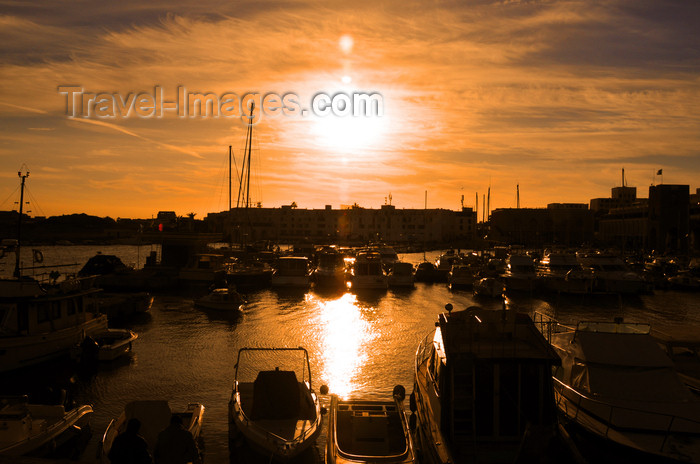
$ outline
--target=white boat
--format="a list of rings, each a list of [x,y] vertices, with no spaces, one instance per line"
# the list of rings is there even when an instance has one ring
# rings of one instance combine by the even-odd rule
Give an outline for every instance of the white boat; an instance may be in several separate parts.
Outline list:
[[[657,330],[652,330],[651,334],[674,363],[675,369],[679,376],[691,390],[697,394],[700,394],[700,336],[696,327],[675,327],[672,334]]]
[[[141,423],[139,434],[144,438],[148,445],[149,453],[153,455],[159,433],[169,426],[172,414],[178,414],[183,419],[183,427],[190,432],[196,441],[200,441],[200,435],[205,407],[199,403],[189,403],[183,412],[172,412],[167,400],[137,400],[126,404],[124,410],[117,419],[113,419],[109,424],[102,438],[100,449],[100,459],[102,464],[111,464],[108,455],[115,438],[126,430],[128,421],[133,418],[137,418]]]
[[[435,282],[448,282],[448,277],[453,265],[460,263],[461,259],[459,255],[454,253],[454,250],[448,250],[447,252],[441,255],[436,259],[435,264]]]
[[[645,280],[638,274],[630,269],[620,257],[614,254],[598,252],[594,253],[579,253],[575,254],[579,262],[584,270],[589,270],[594,278],[593,291],[600,293],[634,294],[645,293],[650,293],[653,289],[653,285]]]
[[[318,396],[312,388],[311,375],[307,350],[300,348],[240,348],[235,368],[235,378],[229,405],[229,430],[230,440],[233,444],[243,438],[253,450],[257,451],[267,458],[287,461],[298,456],[314,444],[321,429],[322,417]],[[321,386],[321,392],[327,391],[327,387]]]
[[[463,463],[566,462],[574,461],[566,453],[558,423],[551,376],[552,368],[560,363],[560,359],[527,315],[508,310],[496,311],[474,307],[452,312],[452,304],[447,304],[447,312],[439,315],[435,330],[420,343],[416,352],[413,391],[410,404],[415,416],[409,421],[416,424],[414,428],[415,444],[422,450],[422,461],[433,464]]]
[[[235,289],[225,288],[216,288],[206,295],[200,298],[194,300],[194,305],[201,308],[220,311],[236,311],[240,310],[240,306],[244,303],[244,299]]]
[[[567,293],[582,294],[591,293],[593,289],[593,276],[591,272],[583,270],[574,253],[552,251],[547,253],[540,261],[538,268],[537,275],[543,290],[558,293]]]
[[[82,343],[86,336],[92,336],[107,330],[108,324],[107,316],[98,312],[98,306],[94,297],[99,290],[92,287],[93,279],[85,278],[67,280],[56,284],[42,284],[32,279],[0,279],[0,373],[36,364],[69,355],[73,347]]]
[[[627,459],[650,457],[687,462],[700,462],[700,399],[689,391],[675,371],[673,363],[660,348],[650,333],[650,325],[637,323],[617,322],[580,322],[577,326],[551,336],[551,343],[562,358],[562,365],[555,372],[555,393],[560,412],[565,420],[604,444],[627,453]]]
[[[386,290],[388,287],[388,280],[383,268],[380,255],[372,252],[364,253],[359,253],[351,267],[350,276],[351,290]]]
[[[279,258],[272,276],[272,286],[279,288],[308,288],[311,283],[311,273],[309,265],[309,260],[307,257],[293,256],[288,256]]]
[[[398,384],[393,391],[393,401],[341,400],[334,394],[331,399],[326,450],[326,464],[384,463],[389,464],[411,464],[415,462],[415,452],[404,409],[405,388]]]
[[[26,396],[19,397],[0,397],[0,456],[22,456],[27,455],[41,457],[49,457],[54,451],[68,446],[77,445],[79,441],[90,437],[89,421],[93,411],[92,407],[88,405],[81,405],[67,411],[63,405],[30,404]]]
[[[414,275],[415,271],[413,266],[411,263],[396,261],[393,265],[387,276],[387,280],[389,288],[406,287],[414,287],[414,283],[415,279]]]
[[[506,271],[501,275],[506,285],[506,290],[510,292],[514,291],[527,292],[531,293],[536,290],[537,275],[535,263],[532,257],[524,254],[514,254],[507,257],[507,266]]]

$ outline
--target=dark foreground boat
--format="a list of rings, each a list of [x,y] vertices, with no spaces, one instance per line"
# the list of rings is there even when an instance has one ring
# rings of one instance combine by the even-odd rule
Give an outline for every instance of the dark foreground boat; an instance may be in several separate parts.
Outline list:
[[[416,353],[414,390],[411,400],[411,408],[416,414],[414,431],[423,462],[428,464],[542,462],[573,462],[576,456],[558,425],[552,378],[552,367],[560,364],[560,359],[535,326],[528,315],[505,310],[495,311],[474,307],[452,312],[452,305],[447,304],[447,312],[439,315],[436,329],[422,341]]]
[[[313,445],[321,429],[322,416],[319,400],[311,385],[311,374],[307,350],[300,348],[243,348],[239,350],[235,371],[235,378],[229,406],[229,436],[231,445],[235,445],[242,438],[254,450],[268,458],[286,461],[296,457]],[[321,386],[321,392],[327,391],[327,387]]]
[[[389,402],[361,400],[342,400],[333,394],[331,401],[327,447],[326,464],[376,463],[397,464],[409,464],[415,462],[413,444],[404,411],[405,388],[398,384],[393,390],[393,401]]]

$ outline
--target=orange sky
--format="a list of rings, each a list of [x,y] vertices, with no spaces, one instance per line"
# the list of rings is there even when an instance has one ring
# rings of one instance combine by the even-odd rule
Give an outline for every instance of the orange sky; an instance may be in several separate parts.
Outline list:
[[[297,93],[304,107],[315,92],[379,92],[383,97],[383,116],[372,118],[266,117],[256,126],[252,197],[268,208],[296,202],[302,209],[354,203],[377,208],[390,193],[397,208],[422,208],[426,189],[429,207],[459,208],[462,194],[468,207],[491,186],[491,208],[515,206],[516,184],[520,184],[521,206],[538,207],[550,202],[588,202],[590,198],[605,196],[619,183],[623,166],[629,183],[644,197],[657,169],[663,169],[665,182],[700,186],[700,38],[697,29],[700,7],[696,1],[611,1],[602,5],[584,1],[512,2],[365,2],[359,3],[298,1],[237,3],[205,0],[200,2],[55,2],[42,6],[0,1],[0,65],[0,211],[14,208],[20,165],[28,166],[32,214],[53,215],[80,212],[111,217],[149,217],[161,210],[173,210],[182,215],[195,211],[198,217],[227,208],[227,147],[231,144],[240,164],[246,129],[237,118],[136,118],[68,118],[65,114],[66,97],[58,92],[58,86],[79,85],[87,91],[125,94],[163,88],[166,98],[174,99],[179,84],[193,91],[243,94],[249,92]]]

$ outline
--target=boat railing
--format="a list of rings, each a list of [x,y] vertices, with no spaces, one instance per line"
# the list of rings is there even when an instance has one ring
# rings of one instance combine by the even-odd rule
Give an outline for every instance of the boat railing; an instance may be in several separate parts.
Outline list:
[[[316,417],[311,426],[305,428],[300,435],[290,440],[263,428],[258,426],[255,422],[251,420],[240,405],[240,393],[237,389],[237,384],[236,387],[237,403],[239,406],[237,412],[236,412],[242,424],[243,424],[247,427],[251,427],[263,432],[268,440],[268,441],[281,442],[284,444],[279,449],[284,449],[285,444],[294,444],[301,443],[320,426],[321,418],[322,417],[319,410],[316,411]],[[316,394],[312,392],[311,394],[316,398]]]
[[[561,323],[551,316],[537,311],[535,311],[532,319],[534,324],[543,335],[549,343],[551,343],[552,335],[557,333],[572,332],[576,330],[576,327],[566,325]]]
[[[590,398],[567,385],[553,376],[555,386],[556,402],[558,407],[564,410],[566,416],[575,421],[579,420],[579,414],[584,414],[605,426],[604,435],[607,438],[611,430],[622,431],[653,431],[664,435],[659,451],[662,451],[670,434],[689,434],[696,435],[700,433],[700,422],[672,414],[642,410],[637,408],[615,405],[599,400]],[[654,427],[644,427],[640,425],[642,419],[646,419],[646,424],[653,423]],[[569,412],[569,404],[575,407],[575,411]]]

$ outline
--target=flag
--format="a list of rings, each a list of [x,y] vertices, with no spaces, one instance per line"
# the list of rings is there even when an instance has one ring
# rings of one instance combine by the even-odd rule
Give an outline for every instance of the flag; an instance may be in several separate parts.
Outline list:
[[[663,169],[659,169],[656,174],[657,175],[662,175],[663,173]]]

